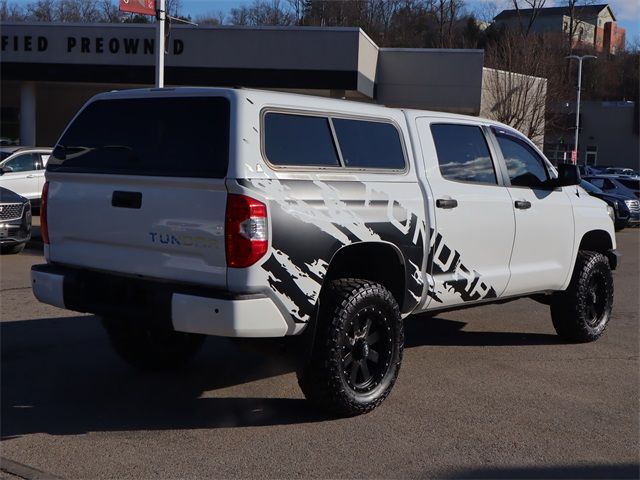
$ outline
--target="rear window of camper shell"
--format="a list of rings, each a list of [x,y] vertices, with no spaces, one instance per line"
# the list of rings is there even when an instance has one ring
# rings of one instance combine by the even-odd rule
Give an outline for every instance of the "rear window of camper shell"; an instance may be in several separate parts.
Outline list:
[[[47,164],[47,171],[156,176],[225,178],[229,159],[230,103],[225,97],[153,97],[148,98],[126,98],[98,100],[91,103],[75,118],[56,146]]]

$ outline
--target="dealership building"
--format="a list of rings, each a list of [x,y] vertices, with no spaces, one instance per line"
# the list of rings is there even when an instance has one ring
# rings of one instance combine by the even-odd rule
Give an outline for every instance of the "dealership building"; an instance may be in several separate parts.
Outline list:
[[[165,82],[167,86],[238,86],[282,90],[375,103],[389,106],[436,110],[491,117],[492,103],[486,87],[489,71],[484,68],[483,50],[427,49],[381,49],[359,28],[265,27],[213,27],[171,26],[166,48]],[[2,23],[1,28],[1,90],[0,105],[2,109],[0,132],[4,143],[15,142],[25,145],[52,146],[75,112],[94,94],[105,91],[153,86],[155,62],[155,25],[110,24]]]

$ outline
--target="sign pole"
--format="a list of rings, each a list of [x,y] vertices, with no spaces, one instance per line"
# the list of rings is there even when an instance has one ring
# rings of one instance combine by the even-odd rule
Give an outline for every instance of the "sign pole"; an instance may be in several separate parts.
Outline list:
[[[565,58],[578,60],[578,79],[577,92],[576,115],[575,131],[574,142],[574,149],[572,152],[572,163],[577,164],[579,133],[580,112],[581,94],[582,70],[582,66],[583,60],[588,59],[595,59],[598,57],[591,55],[578,56],[574,55],[570,55]],[[584,164],[586,165],[586,154]],[[575,153],[575,160],[574,157],[574,151]]]
[[[166,0],[157,0],[156,7],[156,18],[157,22],[156,35],[156,68],[155,72],[156,82],[156,88],[164,88],[164,71],[165,49],[165,30],[166,8]]]

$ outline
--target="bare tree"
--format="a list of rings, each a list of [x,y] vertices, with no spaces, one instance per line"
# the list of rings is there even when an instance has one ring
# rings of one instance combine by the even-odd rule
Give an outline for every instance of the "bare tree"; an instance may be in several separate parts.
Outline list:
[[[281,25],[291,25],[296,23],[294,15],[288,10],[280,0],[256,0],[249,6],[244,5],[231,9],[230,16],[230,23],[234,25],[249,25],[253,26],[266,25],[270,25],[274,26]]]
[[[588,20],[582,8],[580,8],[596,4],[596,0],[563,0],[564,5],[567,7],[569,20],[566,34],[568,37],[568,46],[570,51],[577,46],[579,46],[582,41],[582,32],[585,27],[590,28],[584,20]]]
[[[27,16],[31,19],[36,21],[49,22],[56,20],[56,4],[55,0],[37,0],[36,2],[30,3],[26,5]]]
[[[479,20],[490,24],[502,9],[498,2],[479,2],[474,9],[474,16]]]
[[[181,14],[182,4],[182,0],[166,0],[166,13],[169,15],[174,17],[179,18]]]
[[[379,42],[383,45],[385,45],[389,36],[390,27],[393,19],[399,9],[401,4],[401,0],[369,0],[368,10],[369,12],[369,28],[373,31],[377,31],[379,35]]]
[[[26,9],[26,18],[33,21],[50,22],[54,21],[65,22],[83,22],[88,23],[116,21],[120,21],[120,17],[115,6],[107,0],[100,2],[96,2],[93,0],[39,0],[27,4]]]
[[[513,6],[516,12],[518,19],[519,27],[524,35],[529,35],[541,11],[545,6],[547,0],[512,0]],[[531,12],[528,14],[525,21],[522,17],[521,11],[523,7]]]
[[[250,24],[249,15],[249,8],[245,6],[239,6],[241,7],[231,8],[229,15],[229,23],[232,25],[242,26]]]
[[[486,63],[490,68],[486,70],[484,88],[490,105],[483,114],[519,130],[541,145],[545,133],[546,107],[547,101],[553,101],[557,99],[552,87],[556,84],[547,80],[553,67],[541,36],[524,37],[520,32],[507,31],[499,42],[493,43],[486,51]]]
[[[304,14],[305,9],[307,1],[305,0],[287,0],[290,8],[294,16],[296,25],[302,25]]]
[[[401,0],[395,10],[390,20],[388,35],[384,39],[379,39],[374,36],[374,40],[381,41],[380,46],[403,47],[423,47],[427,46],[427,32],[432,31],[435,27],[434,18],[432,12],[432,1],[426,2],[420,0]]]
[[[292,14],[283,4],[280,0],[271,0],[270,2],[264,1],[259,3],[257,2],[253,12],[254,18],[254,24],[259,25],[271,25],[275,26],[282,25],[291,25],[295,23],[295,19]]]
[[[10,3],[6,0],[0,0],[0,21],[20,21],[25,19],[26,13],[23,8],[19,5],[15,3]]]
[[[93,0],[62,0],[61,5],[68,5],[71,10],[76,12],[76,21],[90,23],[95,23],[102,20],[101,14],[96,2]]]
[[[435,9],[433,10],[437,19],[438,27],[438,46],[441,48],[450,48],[454,45],[453,30],[455,24],[459,17],[463,4],[463,0],[436,0]]]
[[[122,22],[122,14],[119,10],[118,4],[117,4],[111,0],[103,0],[98,3],[101,15],[101,21],[108,23],[118,23]]]
[[[222,25],[224,22],[225,16],[222,11],[218,11],[214,13],[202,14],[198,16],[194,20],[196,24],[201,25],[211,25],[209,26]]]

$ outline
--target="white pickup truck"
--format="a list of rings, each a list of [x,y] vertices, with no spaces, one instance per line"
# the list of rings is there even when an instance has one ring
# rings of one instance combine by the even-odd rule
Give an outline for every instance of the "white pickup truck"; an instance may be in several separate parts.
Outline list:
[[[32,267],[33,292],[42,303],[100,315],[116,351],[136,366],[155,368],[173,367],[187,360],[200,346],[205,335],[237,337],[278,337],[303,335],[310,352],[301,358],[297,379],[305,395],[319,406],[343,416],[370,412],[387,397],[398,375],[403,351],[403,319],[409,315],[529,297],[550,305],[553,324],[560,337],[571,342],[588,342],[602,336],[610,317],[613,299],[612,271],[617,263],[614,227],[607,205],[578,187],[579,173],[574,165],[552,166],[532,142],[510,127],[484,119],[436,112],[392,109],[373,105],[299,95],[239,89],[170,88],[103,93],[88,101],[63,133],[47,165],[41,219],[47,264]]]

